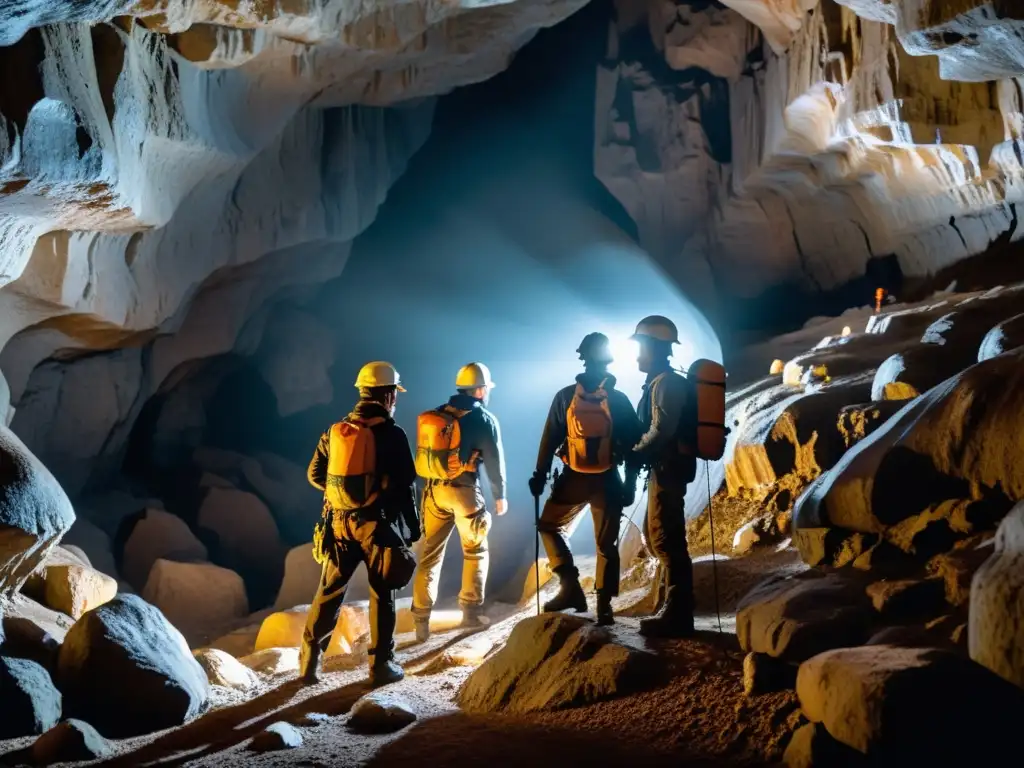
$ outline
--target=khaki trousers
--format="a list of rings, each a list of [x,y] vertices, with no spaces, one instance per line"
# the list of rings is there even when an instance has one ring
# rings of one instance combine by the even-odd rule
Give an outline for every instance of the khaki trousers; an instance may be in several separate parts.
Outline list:
[[[428,616],[437,598],[438,578],[449,538],[454,530],[458,531],[463,553],[462,587],[459,596],[459,604],[464,607],[478,606],[483,603],[485,585],[489,562],[487,535],[491,526],[491,515],[486,509],[483,495],[479,486],[456,486],[438,483],[429,483],[424,492],[422,511],[424,531],[422,552],[414,579],[413,594],[413,614],[420,616]]]

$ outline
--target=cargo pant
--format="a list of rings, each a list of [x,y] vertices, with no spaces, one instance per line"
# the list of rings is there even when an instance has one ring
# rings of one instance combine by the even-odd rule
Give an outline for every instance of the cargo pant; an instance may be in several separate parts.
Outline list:
[[[482,606],[489,561],[487,536],[491,526],[491,514],[487,511],[480,485],[456,486],[440,482],[430,482],[425,489],[421,511],[424,531],[422,551],[414,579],[412,613],[417,616],[428,616],[437,600],[438,579],[448,541],[454,529],[458,531],[463,553],[462,585],[458,600],[462,607]]]
[[[589,504],[593,519],[597,551],[596,592],[612,597],[618,595],[620,568],[617,542],[622,512],[622,483],[616,470],[600,474],[586,475],[566,469],[553,485],[551,494],[545,504],[538,526],[551,569],[561,578],[578,576],[567,536],[576,519]]]
[[[665,574],[666,586],[676,587],[684,608],[692,612],[694,603],[693,588],[693,567],[686,540],[685,500],[686,486],[694,477],[694,460],[683,457],[673,457],[655,463],[650,469],[648,484],[648,507],[645,522],[645,537],[653,553],[658,559]]]
[[[394,657],[394,635],[396,624],[395,593],[384,583],[380,574],[370,567],[372,542],[378,525],[385,525],[378,520],[351,518],[335,513],[332,523],[335,542],[330,546],[328,560],[323,564],[320,582],[312,603],[303,634],[303,642],[319,648],[322,655],[326,651],[339,618],[347,587],[357,568],[362,564],[366,566],[370,593],[369,607],[370,643],[369,653],[371,665],[382,664]]]

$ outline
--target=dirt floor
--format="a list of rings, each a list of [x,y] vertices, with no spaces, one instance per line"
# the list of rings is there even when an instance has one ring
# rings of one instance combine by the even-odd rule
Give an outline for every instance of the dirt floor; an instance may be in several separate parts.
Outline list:
[[[747,699],[742,692],[742,657],[734,636],[736,600],[768,573],[798,570],[802,567],[791,548],[738,559],[697,558],[695,568],[699,635],[691,640],[646,643],[666,660],[666,673],[659,686],[646,692],[570,710],[519,717],[465,715],[452,702],[473,666],[453,666],[447,657],[469,644],[498,649],[518,619],[534,614],[532,604],[477,633],[453,631],[434,636],[425,645],[416,645],[409,635],[398,636],[399,659],[408,673],[405,680],[387,688],[405,697],[420,717],[417,722],[395,734],[372,736],[352,734],[346,727],[347,713],[358,698],[368,691],[364,668],[344,670],[331,661],[319,685],[304,688],[287,675],[271,682],[255,699],[223,698],[212,711],[183,727],[152,736],[119,742],[117,756],[96,764],[114,766],[356,766],[516,766],[539,761],[562,767],[601,765],[751,766],[776,764],[797,719],[798,706],[791,691]],[[299,726],[305,743],[297,749],[260,754],[250,751],[251,738],[278,720]],[[637,612],[648,590],[638,589],[620,596],[615,608],[622,612],[614,631],[639,644]],[[713,586],[717,581],[723,631],[719,634]],[[544,599],[554,592],[554,584],[543,589]]]

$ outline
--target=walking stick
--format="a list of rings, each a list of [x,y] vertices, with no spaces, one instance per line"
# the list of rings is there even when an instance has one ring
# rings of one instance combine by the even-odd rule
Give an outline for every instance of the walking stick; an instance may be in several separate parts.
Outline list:
[[[540,507],[540,496],[534,496],[535,508],[535,567],[536,589],[537,616],[541,615],[540,590],[539,561],[540,540],[539,531]]]

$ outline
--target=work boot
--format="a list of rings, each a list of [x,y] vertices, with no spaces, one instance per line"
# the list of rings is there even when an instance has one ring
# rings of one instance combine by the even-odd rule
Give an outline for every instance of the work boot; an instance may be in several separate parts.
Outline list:
[[[462,610],[463,617],[459,628],[479,628],[487,626],[488,622],[482,615],[482,606],[463,605]]]
[[[309,685],[313,685],[319,682],[318,671],[320,656],[320,650],[314,646],[303,642],[299,656],[299,678],[303,684]]]
[[[578,612],[585,612],[587,608],[586,596],[577,578],[567,576],[561,579],[559,592],[550,600],[543,605],[543,612],[558,612],[570,608]]]
[[[400,681],[404,678],[404,672],[400,665],[392,659],[388,659],[380,663],[376,663],[371,667],[370,678],[370,682],[373,687],[377,687]]]
[[[414,624],[416,640],[419,643],[424,643],[429,639],[430,635],[429,616],[425,617],[418,617],[414,617]]]
[[[614,624],[614,616],[611,604],[611,596],[599,592],[597,596],[596,620],[597,626],[608,626]]]
[[[670,586],[667,590],[664,606],[658,615],[640,621],[639,631],[642,636],[653,638],[681,638],[692,637],[695,632],[692,610],[684,601],[684,595],[679,586]]]

